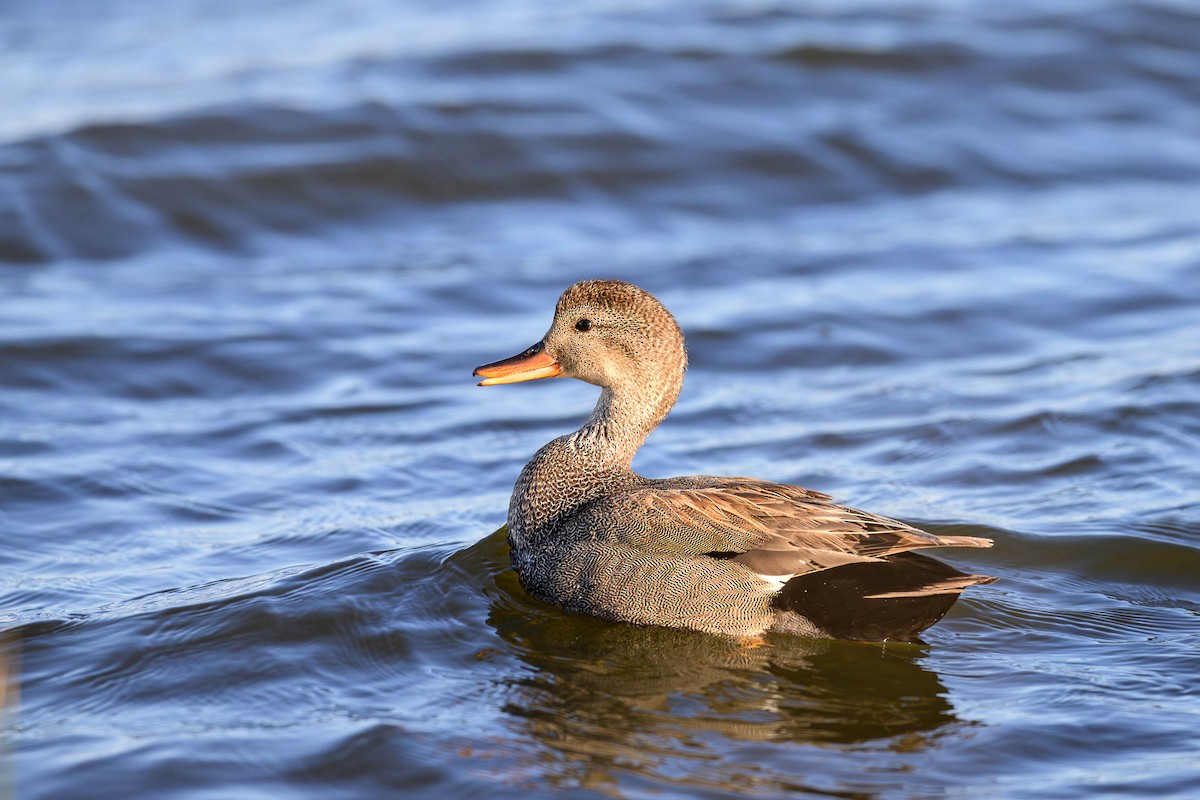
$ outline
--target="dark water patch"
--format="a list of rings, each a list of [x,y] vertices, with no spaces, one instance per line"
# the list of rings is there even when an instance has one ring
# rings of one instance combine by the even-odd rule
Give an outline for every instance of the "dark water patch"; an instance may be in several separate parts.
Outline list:
[[[75,337],[64,339],[7,341],[0,346],[0,356],[9,364],[11,388],[47,390],[148,401],[236,394],[252,390],[258,392],[273,384],[278,391],[295,390],[304,384],[305,365],[294,360],[303,356],[287,338],[263,337],[232,338],[222,341],[173,341],[169,339],[95,337],[88,340]],[[286,369],[275,366],[287,362]]]
[[[338,794],[347,785],[355,785],[355,791],[419,793],[427,791],[442,791],[447,781],[454,781],[451,771],[412,754],[413,733],[396,724],[375,724],[363,730],[349,734],[339,741],[329,743],[325,749],[312,758],[300,760],[284,774],[281,784],[285,786],[295,783],[314,787],[317,792]],[[362,774],[362,764],[389,764],[392,770]]]
[[[517,144],[482,130],[473,136],[436,123],[436,116],[406,121],[373,105],[345,111],[346,124],[334,116],[276,109],[229,109],[222,113],[140,125],[79,130],[68,139],[30,142],[18,146],[33,149],[28,158],[55,165],[53,170],[42,169],[37,186],[29,186],[29,215],[41,219],[42,240],[54,236],[38,260],[66,257],[108,259],[140,251],[150,242],[244,250],[256,231],[293,232],[338,220],[359,218],[395,202],[438,202],[460,197],[518,196],[529,193],[530,179],[510,170],[499,173],[494,181],[465,177],[445,162],[461,148],[490,154],[497,164],[522,163]],[[3,257],[27,261],[38,248],[12,231]],[[59,225],[58,219],[71,219],[71,226]],[[544,182],[560,183],[548,175]],[[137,152],[136,160],[123,152]]]
[[[818,45],[800,45],[787,48],[772,54],[774,58],[806,67],[819,69],[846,68],[877,70],[887,73],[902,72],[919,72],[957,68],[972,60],[970,51],[966,48],[952,43],[942,44],[936,43],[906,42],[903,46],[892,48],[868,49],[837,48]]]

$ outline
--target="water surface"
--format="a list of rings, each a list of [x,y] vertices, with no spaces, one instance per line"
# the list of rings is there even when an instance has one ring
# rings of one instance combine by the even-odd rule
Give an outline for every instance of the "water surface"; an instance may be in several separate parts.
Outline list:
[[[1200,8],[1187,2],[608,2],[560,3],[108,2],[102,15],[73,0],[0,5],[0,616],[10,680],[1,769],[23,798],[529,797],[1195,797],[1200,794],[1200,53]],[[533,450],[585,418],[596,390],[564,381],[476,390],[470,369],[528,346],[544,332],[559,291],[584,276],[631,279],[661,297],[687,332],[692,364],[679,406],[634,463],[645,475],[746,474],[801,484],[940,533],[992,536],[994,550],[947,553],[957,565],[1001,578],[971,592],[918,645],[776,639],[753,650],[701,634],[630,627],[565,614],[525,597],[508,568],[501,526],[512,481]]]

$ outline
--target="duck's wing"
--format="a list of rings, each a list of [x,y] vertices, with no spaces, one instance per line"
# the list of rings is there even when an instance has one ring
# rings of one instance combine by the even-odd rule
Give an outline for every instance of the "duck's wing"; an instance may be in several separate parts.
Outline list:
[[[620,528],[620,538],[645,549],[676,552],[730,559],[745,564],[768,580],[784,582],[794,576],[857,562],[873,562],[898,553],[924,548],[950,546],[991,547],[990,539],[962,536],[937,536],[896,520],[836,504],[829,495],[799,487],[745,478],[713,478],[702,476],[656,482],[605,498],[595,512]]]

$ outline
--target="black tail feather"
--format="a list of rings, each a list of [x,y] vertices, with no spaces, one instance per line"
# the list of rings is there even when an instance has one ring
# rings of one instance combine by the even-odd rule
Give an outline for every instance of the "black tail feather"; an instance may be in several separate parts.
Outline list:
[[[776,608],[800,614],[834,638],[871,641],[892,640],[910,640],[942,618],[958,598],[962,589],[972,585],[992,582],[995,578],[966,574],[930,557],[905,551],[872,563],[855,563],[798,576],[788,581],[772,601]]]

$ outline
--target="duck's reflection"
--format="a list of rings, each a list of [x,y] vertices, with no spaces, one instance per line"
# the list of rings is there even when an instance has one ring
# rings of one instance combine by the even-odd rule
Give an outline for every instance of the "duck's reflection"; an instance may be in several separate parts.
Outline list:
[[[853,745],[870,742],[896,750],[923,749],[939,730],[957,721],[938,675],[919,664],[925,648],[918,645],[873,645],[778,636],[757,647],[699,633],[619,624],[563,612],[527,598],[507,565],[502,530],[475,547],[487,548],[486,561],[495,568],[488,620],[515,655],[532,669],[508,680],[507,712],[548,751],[543,754],[558,765],[543,776],[567,785],[601,789],[614,785],[631,772],[660,776],[689,762],[714,779],[725,771],[721,764],[730,748],[776,742]]]

